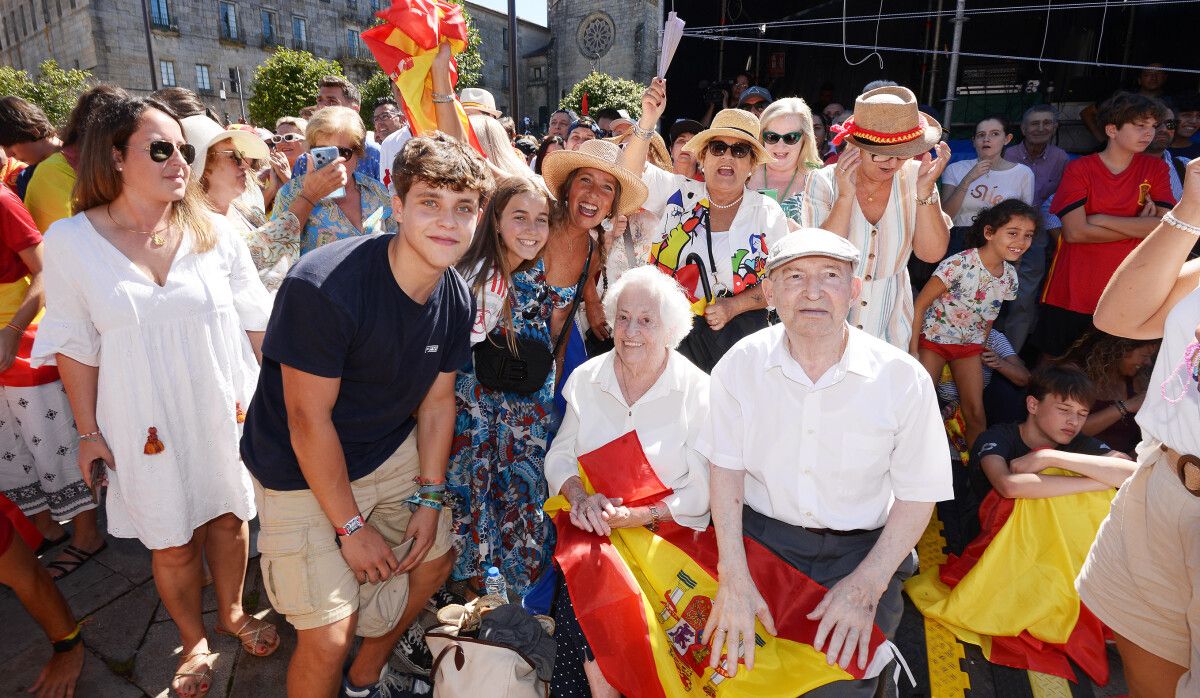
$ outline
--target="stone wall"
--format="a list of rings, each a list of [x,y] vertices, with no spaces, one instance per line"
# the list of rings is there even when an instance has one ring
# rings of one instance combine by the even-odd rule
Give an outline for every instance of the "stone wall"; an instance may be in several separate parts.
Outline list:
[[[507,114],[511,112],[510,85],[508,76],[509,58],[507,43],[509,16],[481,6],[471,5],[469,9],[474,25],[480,36],[480,52],[484,65],[479,85],[492,93],[499,109]],[[540,108],[547,105],[544,77],[540,89],[530,84],[536,57],[530,55],[545,47],[550,42],[550,33],[547,28],[518,18],[518,32],[517,55],[521,73],[517,76],[521,87],[521,115],[511,114],[519,123],[522,116],[530,116],[536,123]]]
[[[655,71],[658,52],[658,44],[663,18],[663,8],[659,0],[633,0],[598,2],[591,0],[549,0],[548,14],[551,34],[554,38],[549,59],[554,74],[550,87],[554,103],[566,94],[574,84],[594,70],[642,82],[648,81]]]

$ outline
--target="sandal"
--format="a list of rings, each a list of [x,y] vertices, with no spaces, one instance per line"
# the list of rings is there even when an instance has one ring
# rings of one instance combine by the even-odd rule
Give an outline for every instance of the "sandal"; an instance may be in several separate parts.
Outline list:
[[[201,658],[205,660],[213,654],[209,652],[197,652],[185,657],[172,678],[171,687],[175,694],[183,698],[204,698],[207,694],[211,687],[212,671],[212,665],[193,661]],[[195,691],[189,695],[185,695],[180,689],[177,683],[178,679],[194,680]],[[201,666],[205,667],[201,672],[194,671]]]
[[[246,621],[237,632],[227,630],[217,625],[216,630],[218,634],[237,638],[244,650],[249,654],[260,657],[268,657],[278,649],[281,639],[275,625],[249,616]],[[267,630],[273,631],[275,636],[273,642],[266,642],[261,639],[261,634]],[[258,625],[254,628],[248,627],[257,622]]]
[[[56,581],[61,580],[72,573],[106,549],[108,545],[105,540],[100,547],[90,553],[69,544],[61,553],[74,559],[60,559],[47,564],[47,569],[52,571],[52,578]],[[58,573],[55,577],[54,573]]]

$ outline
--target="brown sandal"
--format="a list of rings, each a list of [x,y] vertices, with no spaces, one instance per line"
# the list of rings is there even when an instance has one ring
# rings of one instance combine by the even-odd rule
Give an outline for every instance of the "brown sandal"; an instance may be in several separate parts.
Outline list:
[[[244,650],[249,654],[260,657],[267,657],[274,653],[279,647],[281,639],[275,625],[249,616],[246,621],[237,632],[232,632],[217,625],[216,630],[218,634],[237,638]],[[274,642],[262,642],[260,638],[261,634],[269,629],[275,632]],[[252,623],[258,623],[256,627],[250,629]]]
[[[171,689],[182,698],[204,698],[210,689],[213,669],[208,663],[200,664],[192,661],[201,658],[206,659],[213,654],[209,652],[197,652],[186,656],[180,664],[171,681]],[[177,680],[181,678],[195,680],[196,689],[189,697],[182,693],[177,685]],[[203,671],[193,671],[199,666],[205,666]]]

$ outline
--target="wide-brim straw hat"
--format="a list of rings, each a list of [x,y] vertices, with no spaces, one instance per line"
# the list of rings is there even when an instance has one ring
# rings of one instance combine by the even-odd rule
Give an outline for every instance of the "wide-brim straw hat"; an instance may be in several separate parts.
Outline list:
[[[728,139],[744,141],[752,146],[755,156],[755,167],[775,160],[761,143],[761,125],[758,117],[747,111],[739,109],[725,109],[717,113],[708,128],[694,135],[683,148],[684,152],[689,152],[699,161],[703,161],[703,154],[710,140],[718,137]]]
[[[232,139],[235,149],[249,159],[266,159],[269,155],[269,149],[264,141],[255,132],[243,129],[231,128],[226,129],[207,116],[202,114],[188,117],[181,120],[186,141],[195,147],[196,154],[192,165],[191,177],[196,180],[203,175],[209,148],[213,145],[226,139]]]
[[[861,95],[856,99],[853,115],[842,124],[830,128],[836,134],[831,143],[838,146],[843,140],[847,140],[863,150],[877,155],[911,158],[931,150],[941,138],[942,128],[937,121],[919,111],[916,97],[912,91],[902,86],[887,86],[872,90]]]
[[[639,176],[618,164],[620,149],[616,144],[607,140],[597,139],[584,142],[576,151],[560,150],[548,154],[542,166],[542,175],[553,196],[558,199],[563,193],[561,189],[571,172],[583,168],[593,168],[610,174],[619,181],[621,189],[620,199],[614,203],[614,214],[628,215],[639,210],[648,197],[648,189]]]

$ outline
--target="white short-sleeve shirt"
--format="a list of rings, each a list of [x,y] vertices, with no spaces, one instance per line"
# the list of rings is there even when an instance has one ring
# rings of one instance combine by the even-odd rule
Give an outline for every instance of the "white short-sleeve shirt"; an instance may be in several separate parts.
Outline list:
[[[713,369],[710,384],[709,423],[697,447],[717,467],[745,471],[745,503],[757,512],[792,525],[840,530],[877,529],[884,525],[894,499],[929,502],[953,499],[951,466],[932,381],[917,360],[891,345],[851,326],[843,358],[814,383],[790,354],[784,325],[776,325],[749,335],[734,346]]]
[[[1034,186],[1035,180],[1033,171],[1026,165],[1017,163],[1013,167],[1003,170],[994,169],[971,183],[958,212],[953,218],[953,226],[970,226],[979,212],[1009,198],[1015,198],[1029,204],[1033,203]],[[957,187],[978,161],[977,159],[956,161],[948,165],[942,176],[942,184]]]

